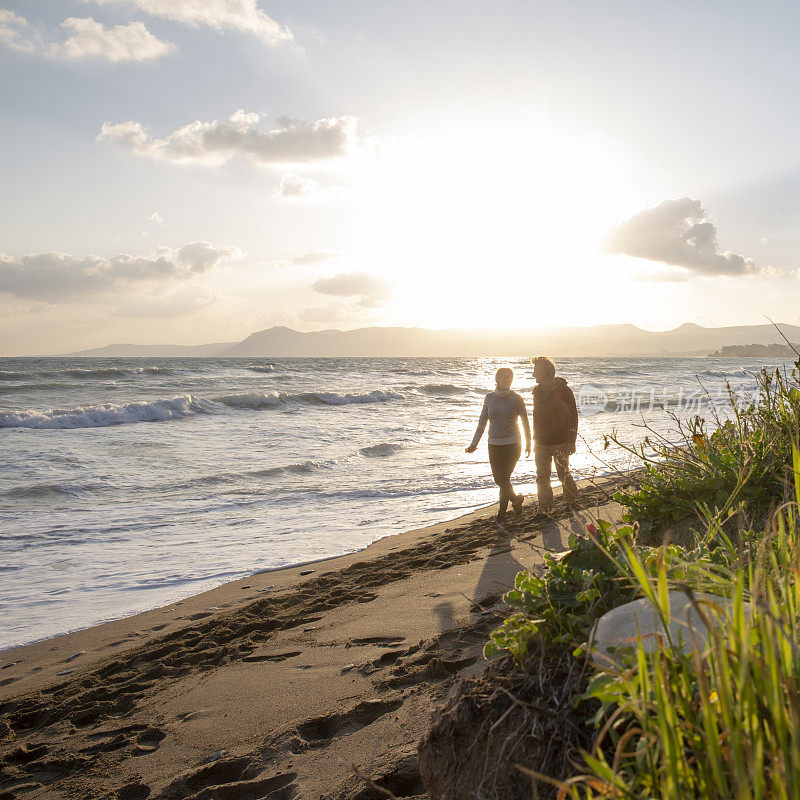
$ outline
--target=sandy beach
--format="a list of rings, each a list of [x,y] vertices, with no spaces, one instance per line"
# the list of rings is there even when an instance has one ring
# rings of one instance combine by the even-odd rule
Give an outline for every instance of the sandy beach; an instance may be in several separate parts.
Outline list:
[[[570,533],[580,533],[595,518],[618,519],[620,508],[610,500],[610,482],[582,486],[581,504],[570,511],[558,497],[553,519],[534,516],[533,506],[502,527],[493,520],[494,505],[453,521],[381,539],[361,552],[303,566],[260,573],[152,611],[3,652],[0,661],[0,798],[78,798],[236,800],[368,800],[387,796],[427,797],[417,769],[416,746],[429,725],[431,711],[449,695],[460,677],[477,674],[486,667],[481,648],[503,613],[501,598],[519,570],[541,568],[544,551],[564,551]]]

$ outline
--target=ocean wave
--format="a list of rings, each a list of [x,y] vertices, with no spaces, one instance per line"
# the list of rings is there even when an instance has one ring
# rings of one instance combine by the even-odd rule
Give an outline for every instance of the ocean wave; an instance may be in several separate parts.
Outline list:
[[[103,427],[130,423],[166,421],[206,413],[219,413],[219,409],[202,399],[189,394],[146,402],[135,402],[124,404],[101,404],[43,411],[27,410],[0,412],[0,428],[65,429]],[[212,398],[211,403],[238,409],[258,410],[271,409],[293,403],[312,405],[335,406],[384,402],[404,398],[400,394],[389,391],[375,390],[364,394],[325,392],[310,392],[297,394],[259,393],[249,393],[226,395]]]
[[[139,375],[173,375],[178,371],[173,368],[158,366],[145,366],[143,367],[119,367],[75,368],[54,370],[22,371],[0,371],[0,381],[7,382],[13,381],[61,378],[85,379],[104,378],[108,379],[129,377]],[[39,388],[48,388],[39,384]]]
[[[468,390],[463,387],[461,387],[451,384],[427,384],[421,387],[420,386],[420,391],[427,394],[437,396],[452,396],[466,393]]]
[[[720,370],[705,370],[699,373],[701,375],[711,377],[736,377],[741,378],[752,377],[745,369],[741,368],[732,371]]]
[[[260,479],[275,477],[288,474],[301,475],[309,474],[317,470],[330,468],[335,465],[336,461],[317,462],[312,460],[279,466],[257,469],[221,473],[194,478],[180,484],[181,487],[238,483],[244,480],[253,478]]]
[[[245,393],[241,394],[228,395],[212,398],[213,402],[222,404],[231,407],[257,410],[268,408],[273,408],[285,402],[278,393]]]
[[[137,368],[105,367],[93,369],[85,369],[79,368],[66,370],[54,373],[68,375],[75,378],[103,378],[126,377],[137,375],[170,375],[175,374],[175,370],[167,367],[153,366],[147,366]]]
[[[32,485],[13,488],[4,494],[13,499],[38,499],[50,497],[78,497],[82,492],[75,487],[58,484],[42,483]]]
[[[292,403],[319,405],[330,405],[337,406],[342,405],[384,402],[399,399],[403,399],[403,395],[389,391],[375,390],[369,393],[361,394],[340,393],[332,392],[310,392],[291,394],[273,392],[263,393],[247,393],[221,396],[211,399],[215,402],[231,407],[256,410],[272,408]]]
[[[5,370],[0,370],[0,381],[16,381],[25,379],[30,377],[30,373],[26,372],[9,371]]]
[[[273,365],[269,365],[259,366],[248,366],[247,369],[254,372],[261,373],[272,373],[276,370]]]
[[[377,457],[386,457],[398,452],[403,449],[403,445],[394,443],[382,443],[362,448],[358,451],[363,455],[372,458]]]
[[[384,402],[404,399],[402,394],[392,391],[374,390],[367,393],[361,394],[326,392],[312,392],[288,396],[301,402],[308,402],[329,405],[365,404],[369,403]]]
[[[492,488],[496,485],[491,478],[486,477],[463,481],[431,486],[427,484],[402,488],[387,488],[383,489],[373,488],[345,489],[337,491],[299,490],[313,494],[318,498],[337,500],[363,499],[372,498],[397,498],[448,495],[464,492],[477,491]],[[514,480],[522,481],[525,476],[521,475]]]
[[[57,409],[41,412],[30,410],[0,413],[0,428],[69,429],[103,427],[129,423],[165,421],[194,415],[207,411],[199,400],[190,395],[184,395],[166,399],[161,399],[149,402],[137,402],[125,404],[103,404],[78,407],[70,409]]]
[[[9,394],[19,392],[31,392],[66,389],[72,386],[68,383],[59,382],[55,383],[47,383],[25,384],[10,386],[0,386],[0,394]]]

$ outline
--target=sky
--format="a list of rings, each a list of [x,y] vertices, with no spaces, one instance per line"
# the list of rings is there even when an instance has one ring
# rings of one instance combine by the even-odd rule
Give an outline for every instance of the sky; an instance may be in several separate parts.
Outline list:
[[[583,0],[478,2],[369,0],[25,0],[0,6],[0,356],[60,353],[118,342],[188,344],[235,341],[276,324],[304,331],[377,325],[519,329],[625,323],[660,331],[688,322],[711,326],[800,321],[800,97],[799,7],[791,3]]]

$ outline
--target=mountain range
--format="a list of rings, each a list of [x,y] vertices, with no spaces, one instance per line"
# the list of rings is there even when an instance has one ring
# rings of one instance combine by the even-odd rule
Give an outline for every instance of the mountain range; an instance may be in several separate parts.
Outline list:
[[[554,356],[704,356],[730,345],[766,345],[783,343],[784,339],[773,324],[706,328],[690,322],[672,330],[660,332],[647,331],[630,324],[561,328],[525,333],[502,331],[482,331],[462,329],[432,330],[419,328],[385,327],[361,328],[347,331],[327,330],[306,333],[279,326],[252,333],[242,341],[197,345],[152,345],[118,344],[66,354],[78,357],[281,357],[487,356],[548,354]],[[790,341],[800,341],[800,327],[781,323],[779,328]]]

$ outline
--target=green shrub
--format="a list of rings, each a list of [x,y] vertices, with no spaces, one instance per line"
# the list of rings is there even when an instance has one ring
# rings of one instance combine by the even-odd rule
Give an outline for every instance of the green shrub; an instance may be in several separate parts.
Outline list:
[[[728,607],[695,598],[695,608],[702,617],[708,637],[707,646],[688,653],[665,637],[654,652],[646,653],[641,641],[631,650],[625,668],[598,673],[585,694],[603,704],[597,720],[601,727],[591,754],[586,754],[586,773],[558,786],[562,798],[625,798],[665,800],[676,798],[755,800],[762,798],[795,798],[800,796],[800,534],[796,502],[780,509],[765,532],[757,562],[718,573],[715,592],[732,599]],[[632,571],[639,574],[641,591],[664,621],[669,619],[669,580],[664,568],[654,577],[647,575],[635,549],[628,552]],[[800,455],[794,451],[793,468],[797,495],[800,499]],[[691,579],[694,567],[687,563],[687,573]],[[751,602],[749,614],[745,610],[745,599]]]

